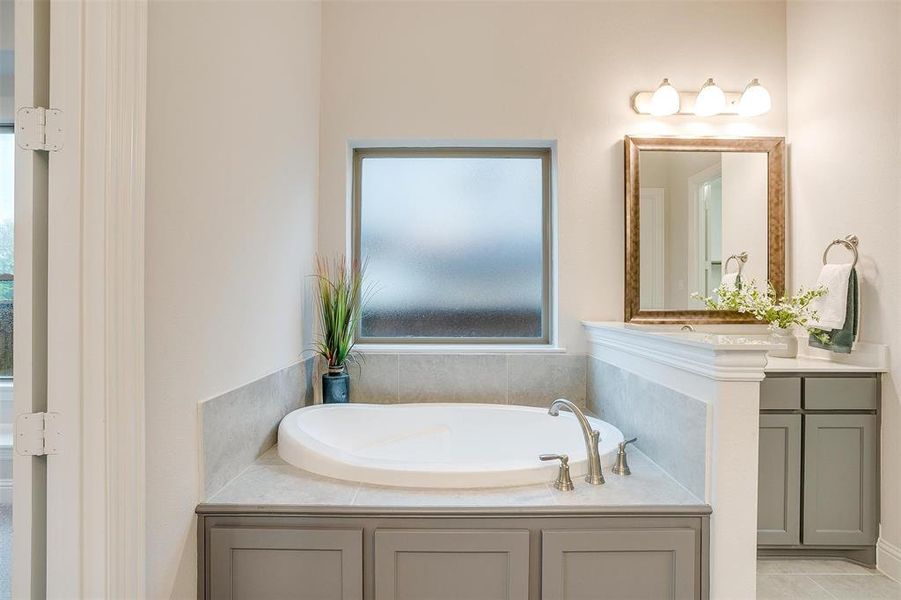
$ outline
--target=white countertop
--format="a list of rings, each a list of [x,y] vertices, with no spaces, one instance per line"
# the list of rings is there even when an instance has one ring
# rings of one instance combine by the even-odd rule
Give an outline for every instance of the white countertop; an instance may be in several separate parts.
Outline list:
[[[802,372],[807,373],[882,373],[887,372],[887,366],[876,364],[856,364],[849,362],[844,362],[816,357],[800,355],[793,359],[786,358],[768,357],[764,372],[769,373]]]
[[[244,508],[299,509],[323,507],[339,510],[396,509],[434,510],[449,509],[489,509],[542,510],[566,508],[573,509],[625,509],[648,507],[704,512],[707,506],[637,449],[628,451],[632,476],[620,476],[605,471],[606,484],[599,486],[588,485],[581,477],[574,478],[575,491],[564,493],[553,488],[552,483],[524,487],[456,490],[444,489],[415,489],[384,487],[320,477],[292,466],[282,460],[274,447],[200,506],[201,512],[226,512]]]
[[[807,338],[799,338],[799,349],[797,358],[767,357],[767,363],[764,370],[767,373],[794,372],[819,373],[880,373],[887,372],[889,363],[888,345],[860,342],[855,343],[852,353],[848,354],[839,354],[807,346]]]

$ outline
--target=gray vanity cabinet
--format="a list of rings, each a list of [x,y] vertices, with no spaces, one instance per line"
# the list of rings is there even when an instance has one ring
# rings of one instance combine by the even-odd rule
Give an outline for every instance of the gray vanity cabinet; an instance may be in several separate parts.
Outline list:
[[[877,534],[877,505],[876,416],[869,414],[846,414],[824,415],[805,415],[805,434],[804,507],[803,532],[805,544],[828,545],[875,545]]]
[[[672,530],[605,530],[583,531],[542,531],[542,600],[663,600],[696,598],[698,564],[695,532],[690,529]]]
[[[210,579],[209,599],[214,600],[282,600],[288,598],[299,600],[363,600],[363,552],[362,529],[318,529],[239,527],[215,527],[210,530],[209,539],[210,570],[217,576]]]
[[[472,530],[424,529],[420,530],[376,530],[375,535],[375,600],[529,600],[529,530]]]
[[[877,375],[781,374],[767,377],[761,385],[758,509],[758,545],[765,550],[781,548],[800,554],[829,552],[846,555],[867,562],[872,560],[878,525],[878,428],[879,380]]]
[[[758,544],[791,545],[800,544],[801,446],[802,416],[797,414],[760,414],[759,449],[758,540]]]

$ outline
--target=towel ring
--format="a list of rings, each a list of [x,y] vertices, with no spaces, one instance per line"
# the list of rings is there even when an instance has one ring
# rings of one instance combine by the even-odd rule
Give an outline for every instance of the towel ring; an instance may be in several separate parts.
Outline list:
[[[741,275],[744,264],[748,261],[748,253],[744,251],[738,254],[734,254],[727,258],[726,262],[723,266],[723,272],[724,274],[728,272],[730,261],[735,260],[737,264],[738,268],[738,275]]]
[[[854,259],[852,265],[853,269],[856,265],[859,259],[859,255],[857,247],[859,243],[859,238],[855,235],[851,234],[842,239],[835,239],[827,246],[823,254],[823,265],[827,264],[827,259],[829,251],[833,246],[840,245],[844,246],[853,253]]]

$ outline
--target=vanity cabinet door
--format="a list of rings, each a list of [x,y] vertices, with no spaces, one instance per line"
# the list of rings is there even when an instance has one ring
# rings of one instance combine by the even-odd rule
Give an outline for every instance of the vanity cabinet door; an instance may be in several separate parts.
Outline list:
[[[529,530],[455,530],[423,529],[419,530],[376,530],[375,535],[375,600],[528,600],[529,586]]]
[[[210,558],[207,589],[209,600],[362,600],[362,530],[229,527],[213,527],[210,531]]]
[[[801,465],[801,414],[762,414],[760,418],[758,496],[758,545],[796,545],[800,543],[800,501]]]
[[[689,529],[613,529],[580,531],[564,530],[546,530],[542,532],[542,600],[662,600],[700,598],[700,549],[696,531]]]
[[[807,545],[872,545],[876,543],[877,515],[877,421],[875,414],[823,414],[805,416],[805,443],[803,542]]]

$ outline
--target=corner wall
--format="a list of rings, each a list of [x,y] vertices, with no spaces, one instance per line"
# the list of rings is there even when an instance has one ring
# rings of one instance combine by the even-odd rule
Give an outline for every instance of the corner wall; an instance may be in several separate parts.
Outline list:
[[[883,379],[882,399],[881,532],[878,560],[881,570],[901,581],[901,377],[901,315],[897,306],[901,291],[901,168],[901,2],[789,2],[787,9],[787,32],[790,241],[789,256],[790,286],[813,285],[820,268],[823,249],[831,239],[853,233],[859,236],[862,311],[860,340],[891,345],[891,371]]]
[[[313,320],[304,303],[303,280],[311,271],[316,245],[321,7],[315,2],[177,2],[151,1],[149,19],[146,229],[146,305],[147,579],[147,598],[196,598],[196,532],[193,512],[201,493],[199,402],[239,388],[295,364],[300,359],[306,327]]]

